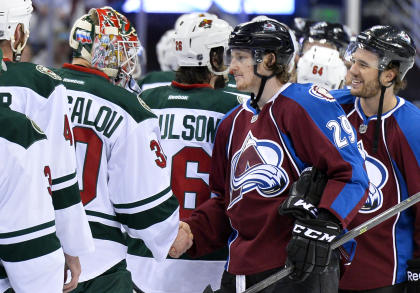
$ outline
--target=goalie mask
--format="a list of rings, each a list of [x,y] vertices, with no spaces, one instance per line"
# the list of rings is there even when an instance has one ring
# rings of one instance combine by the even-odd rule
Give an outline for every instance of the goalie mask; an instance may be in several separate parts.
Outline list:
[[[32,10],[33,12],[32,1],[30,0],[16,0],[10,1],[4,0],[0,2],[0,40],[10,40],[11,48],[14,54],[14,61],[19,61],[23,50],[29,37],[29,26]],[[16,29],[19,23],[23,25],[24,39],[23,44],[18,45],[18,47],[14,49],[16,41],[14,37]]]
[[[347,69],[344,63],[340,57],[338,51],[329,48],[316,46],[312,46],[298,61],[297,70],[297,83],[313,83],[328,89],[326,90],[338,89],[344,86]]]
[[[233,28],[225,21],[212,16],[207,18],[197,18],[190,20],[186,20],[175,33],[175,55],[179,66],[192,67],[198,67],[207,66],[210,71],[211,72],[216,75],[224,75],[228,73],[228,68],[223,65],[223,58],[224,50],[227,48],[229,36]],[[211,54],[213,48],[217,55],[218,64],[211,63]]]
[[[97,9],[91,9],[88,14],[83,16],[76,21],[71,31],[69,40],[70,46],[73,50],[73,57],[82,58],[90,62],[91,66],[100,70],[110,77],[115,84],[120,86],[125,87],[130,80],[132,75],[138,67],[138,52],[141,47],[136,31],[127,18],[110,7],[105,7]]]

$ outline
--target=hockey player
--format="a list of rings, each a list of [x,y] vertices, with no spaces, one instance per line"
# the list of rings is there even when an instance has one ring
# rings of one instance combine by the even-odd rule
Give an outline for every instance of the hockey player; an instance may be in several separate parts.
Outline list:
[[[216,196],[199,206],[185,222],[190,226],[195,241],[188,253],[196,257],[228,244],[229,258],[222,279],[221,292],[240,292],[282,268],[287,263],[295,264],[295,268],[291,276],[267,288],[262,292],[324,293],[337,292],[339,275],[338,252],[330,249],[331,242],[348,224],[366,199],[368,182],[362,159],[357,149],[354,133],[347,120],[343,111],[327,91],[316,86],[288,83],[288,65],[293,55],[294,48],[290,33],[285,25],[273,20],[265,20],[238,25],[231,34],[229,44],[231,60],[230,69],[234,74],[238,89],[253,93],[251,100],[231,112],[219,125],[212,156],[213,163],[210,174],[210,189]],[[313,216],[309,219],[295,219],[277,214],[278,207],[286,200],[290,184],[297,180],[304,167],[311,165],[327,173],[328,181],[318,207],[318,217]],[[305,206],[310,205],[302,198],[300,202]]]
[[[370,180],[369,197],[351,224],[351,228],[368,220],[410,196],[420,191],[420,134],[418,128],[420,121],[420,110],[409,102],[396,95],[405,82],[404,77],[414,63],[416,51],[412,38],[404,31],[392,26],[374,26],[359,34],[355,43],[348,51],[352,66],[349,71],[351,78],[351,89],[332,92],[344,109],[351,124],[358,131],[358,147],[365,157],[368,174]],[[420,268],[420,204],[400,213],[378,227],[357,238],[357,248],[355,257],[351,265],[347,269],[340,283],[341,292],[404,293],[407,279],[406,270],[408,271],[410,292],[420,292],[420,283],[418,278],[413,278],[413,273],[418,273]]]
[[[29,63],[19,63],[20,57],[24,49],[29,33],[29,22],[33,8],[30,0],[0,1],[0,14],[4,16],[0,17],[0,46],[3,51],[8,70],[0,76],[0,90],[1,94],[0,105],[8,107],[15,111],[23,113],[36,122],[48,137],[48,146],[45,150],[51,157],[51,173],[46,174],[52,184],[51,189],[56,218],[57,235],[60,240],[66,259],[66,265],[71,271],[72,280],[63,288],[69,290],[76,288],[81,268],[77,257],[94,249],[92,236],[81,201],[76,175],[76,158],[74,148],[74,140],[69,117],[68,106],[65,99],[66,95],[64,86],[60,84],[61,78],[43,66]]]
[[[175,31],[179,29],[185,22],[190,20],[209,17],[212,18],[217,18],[217,16],[206,12],[195,12],[181,15],[176,21],[174,25],[174,29],[169,30],[164,33],[156,46],[156,52],[161,71],[153,71],[145,75],[138,83],[140,88],[143,90],[160,86],[170,85],[175,78],[175,72],[179,66],[177,63],[175,55],[175,43],[174,39],[175,35]]]
[[[307,33],[300,41],[301,46],[300,57],[297,63],[297,83],[313,83],[329,90],[334,89],[339,89],[344,87],[347,72],[347,68],[342,58],[350,40],[349,33],[344,25],[336,23],[331,23],[323,21],[312,24],[308,29]]]
[[[46,287],[50,293],[58,293],[63,291],[63,279],[64,257],[63,252],[56,234],[56,229],[54,221],[54,209],[50,195],[51,191],[48,180],[50,175],[49,156],[45,150],[48,146],[47,137],[34,123],[22,114],[5,107],[0,107],[0,192],[1,196],[0,203],[0,258],[2,267],[8,275],[8,279],[0,279],[0,291],[3,292],[11,286],[15,292],[44,292]]]
[[[143,101],[123,88],[135,68],[139,41],[135,30],[126,17],[120,14],[109,6],[91,10],[75,22],[71,31],[69,41],[74,54],[72,64],[65,64],[57,73],[62,77],[67,89],[68,102],[71,112],[79,173],[78,176],[82,199],[92,231],[96,250],[92,253],[83,255],[80,259],[83,269],[78,287],[74,292],[132,292],[131,276],[126,267],[126,240],[122,229],[134,238],[143,240],[157,261],[161,261],[165,259],[171,246],[178,234],[179,218],[179,205],[171,190],[167,158],[161,147],[158,120]],[[181,226],[178,240],[192,242],[183,231]],[[176,242],[173,248],[175,256],[184,252],[177,250]]]
[[[211,156],[217,125],[226,113],[239,104],[239,98],[235,96],[213,88],[216,78],[228,74],[223,62],[223,51],[227,48],[228,38],[232,29],[225,21],[212,17],[205,17],[187,20],[177,32],[174,37],[175,42],[179,44],[178,50],[174,50],[174,54],[180,67],[171,86],[160,87],[144,91],[141,96],[159,117],[162,145],[168,157],[168,166],[172,169],[171,176],[172,188],[180,203],[180,219],[190,216],[192,210],[207,200],[211,197],[208,181],[211,162]],[[201,259],[191,259],[185,255],[182,259],[169,259],[162,263],[158,263],[150,257],[150,253],[146,250],[137,251],[132,243],[129,247],[129,253],[127,260],[135,285],[145,292],[152,293],[162,292],[169,293],[191,293],[202,292],[210,282],[213,288],[220,288],[220,282],[227,256],[226,247]]]
[[[297,83],[312,83],[322,87],[328,90],[344,88],[347,71],[347,69],[337,50],[325,47],[314,45],[300,57],[297,66]]]
[[[44,150],[47,144],[46,136],[35,123],[23,115],[6,107],[0,107],[0,195],[0,244],[2,248],[0,255],[1,264],[0,269],[10,277],[0,279],[0,291],[3,292],[12,286],[18,292],[26,292],[41,291],[46,284],[53,292],[63,292],[63,278],[64,258],[62,249],[55,233],[54,214],[48,179],[45,175],[49,173],[49,155]],[[1,61],[1,71],[6,70],[5,62]],[[0,49],[0,60],[4,57]]]

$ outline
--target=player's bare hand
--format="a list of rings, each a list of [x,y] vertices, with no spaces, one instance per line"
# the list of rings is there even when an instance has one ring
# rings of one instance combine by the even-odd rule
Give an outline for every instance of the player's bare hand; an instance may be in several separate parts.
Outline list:
[[[179,225],[178,235],[177,236],[169,251],[169,255],[174,258],[178,258],[184,253],[192,246],[193,242],[193,235],[189,226],[187,223],[181,221]]]
[[[72,256],[64,253],[65,259],[64,281],[63,293],[64,292],[65,293],[69,292],[73,290],[77,287],[79,278],[81,273],[81,267],[79,259],[77,256]],[[66,284],[66,283],[68,276],[68,270],[70,270],[71,274],[71,278],[70,282]]]

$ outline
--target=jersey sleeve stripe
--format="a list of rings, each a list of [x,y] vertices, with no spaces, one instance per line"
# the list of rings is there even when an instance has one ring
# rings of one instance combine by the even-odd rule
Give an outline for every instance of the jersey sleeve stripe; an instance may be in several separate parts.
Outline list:
[[[17,243],[4,245],[0,245],[0,256],[2,261],[13,262],[18,262],[36,258],[50,253],[55,251],[61,247],[58,239],[55,233],[51,233],[40,237],[26,241]]]
[[[96,211],[86,210],[86,214],[89,216],[92,216],[102,218],[113,221],[117,221],[117,217],[115,216],[114,216],[99,212]]]
[[[109,226],[98,222],[91,222],[90,220],[89,224],[92,232],[93,238],[98,239],[107,240],[119,243],[126,245],[126,240],[120,228],[112,227]]]
[[[52,184],[53,186],[56,185],[69,181],[75,178],[76,178],[76,170],[74,173],[66,175],[66,176],[61,177],[52,179]]]
[[[126,209],[139,207],[145,205],[154,201],[166,195],[171,191],[171,187],[169,185],[166,189],[154,195],[142,200],[136,202],[124,204],[114,204],[114,207],[118,209]]]
[[[55,225],[55,220],[49,222],[28,228],[12,232],[4,233],[0,233],[0,239],[10,238],[20,236],[42,230],[47,228],[52,227]]]
[[[52,191],[52,197],[54,209],[57,210],[64,209],[79,203],[81,201],[78,184],[76,183],[64,189],[63,189]]]
[[[121,223],[127,226],[132,229],[139,230],[145,229],[157,223],[164,221],[172,215],[173,213],[179,206],[177,199],[172,195],[167,199],[167,200],[156,206],[150,209],[140,212],[133,214],[126,214],[117,212],[117,216]]]

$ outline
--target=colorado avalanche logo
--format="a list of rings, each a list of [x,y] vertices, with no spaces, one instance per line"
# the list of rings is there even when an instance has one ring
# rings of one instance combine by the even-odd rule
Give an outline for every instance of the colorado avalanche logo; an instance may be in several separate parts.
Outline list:
[[[260,140],[255,138],[250,131],[241,148],[233,156],[231,163],[230,203],[228,209],[233,206],[242,199],[243,195],[255,189],[262,197],[274,197],[282,193],[288,185],[289,181],[287,174],[281,166],[284,157],[283,152],[278,144],[270,140]]]
[[[363,148],[361,141],[358,143],[359,149],[363,149],[365,156],[365,162],[366,168],[370,183],[369,184],[369,194],[367,199],[364,205],[359,211],[359,213],[372,213],[378,210],[382,207],[383,201],[383,194],[381,189],[384,187],[388,179],[388,172],[386,168],[380,161],[373,157],[369,156]]]

